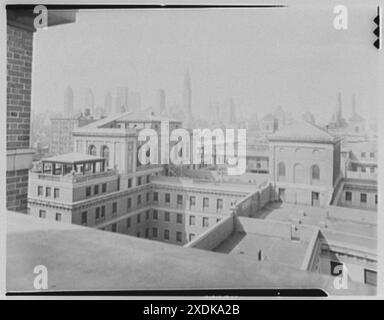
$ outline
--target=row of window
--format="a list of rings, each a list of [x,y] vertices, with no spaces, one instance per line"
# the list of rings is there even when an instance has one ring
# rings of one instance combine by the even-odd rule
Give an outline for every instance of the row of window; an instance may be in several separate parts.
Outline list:
[[[100,222],[105,219],[106,211],[106,206],[102,205],[104,206],[102,206],[95,208],[95,217],[96,223]],[[88,213],[87,211],[83,211],[81,214],[81,225],[87,225],[88,223]],[[112,216],[116,216],[117,214],[117,202],[113,202],[112,205]]]
[[[42,186],[38,186],[37,192],[38,196],[44,196],[45,194],[45,197],[51,197],[52,195],[52,188],[50,187],[45,187],[45,193],[44,191],[44,187]],[[53,197],[56,199],[60,197],[60,192],[59,188],[53,188]]]
[[[310,172],[312,180],[320,180],[320,169],[318,165],[312,165],[310,169]],[[279,162],[278,165],[278,177],[285,177],[286,175],[286,167],[284,162]],[[300,164],[296,164],[294,168],[294,172],[297,167],[297,166],[301,166]]]
[[[137,177],[137,186],[139,186],[145,183],[147,183],[147,185],[150,181],[150,175],[146,175],[148,176],[141,176]],[[133,178],[129,178],[128,181],[128,188],[131,188],[133,185]]]
[[[196,205],[196,196],[190,196],[189,199],[189,203],[190,209],[195,207]],[[216,208],[218,211],[223,209],[223,199],[217,199],[216,202]],[[209,205],[210,200],[208,197],[204,197],[203,200],[203,208],[205,209],[209,208],[210,204]],[[171,197],[170,193],[165,193],[164,196],[164,200],[166,204],[170,204]],[[183,203],[183,195],[177,195],[177,205],[182,207]],[[154,192],[153,196],[153,200],[154,202],[158,202],[159,201],[159,197],[158,192]]]
[[[374,152],[370,152],[370,154],[369,152],[370,158],[374,158],[375,157],[375,153]],[[366,152],[361,152],[361,158],[366,158]]]
[[[98,195],[100,192],[100,185],[95,185],[93,186],[87,186],[86,189],[86,197],[89,197],[93,195]],[[101,193],[106,193],[107,191],[107,183],[103,183],[102,185],[101,183]],[[93,188],[93,192],[92,194],[92,190]]]
[[[346,191],[345,194],[345,200],[348,201],[352,201],[353,197],[353,195],[351,191]],[[360,203],[367,203],[367,194],[365,193],[360,193]],[[378,196],[379,195],[375,194],[375,204],[378,204]]]

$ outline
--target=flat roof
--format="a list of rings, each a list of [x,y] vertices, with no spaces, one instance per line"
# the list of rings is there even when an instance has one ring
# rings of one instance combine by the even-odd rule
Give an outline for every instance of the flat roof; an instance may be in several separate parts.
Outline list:
[[[336,290],[333,285],[334,277],[299,270],[267,261],[259,262],[242,255],[230,255],[183,247],[135,237],[37,218],[19,213],[7,212],[7,291],[35,291],[33,285],[35,275],[32,271],[36,265],[43,265],[47,267],[49,276],[48,290],[99,290],[182,289],[215,289],[300,288],[321,288],[333,295],[376,295],[376,288],[351,282],[346,290]]]
[[[294,241],[271,236],[268,236],[251,233],[235,232],[214,249],[215,252],[225,253],[235,255],[244,255],[253,259],[258,259],[259,250],[262,250],[264,258],[269,261],[300,268],[303,261],[308,246],[308,242],[300,241]]]
[[[86,154],[73,152],[74,153],[69,153],[55,156],[47,158],[42,159],[43,162],[52,162],[70,164],[80,163],[87,162],[91,162],[104,161],[105,159],[106,158]]]
[[[160,185],[167,185],[171,186],[180,185],[185,187],[194,188],[214,190],[218,190],[230,192],[242,193],[249,194],[254,192],[258,190],[260,186],[264,181],[259,184],[249,183],[238,183],[221,181],[217,181],[205,179],[196,179],[185,177],[176,177],[160,176],[156,176],[151,179],[152,183]]]

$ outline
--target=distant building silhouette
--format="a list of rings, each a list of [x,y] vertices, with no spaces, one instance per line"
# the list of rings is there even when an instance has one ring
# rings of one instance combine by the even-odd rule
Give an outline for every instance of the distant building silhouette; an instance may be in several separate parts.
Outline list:
[[[104,111],[106,114],[110,114],[112,111],[112,96],[110,92],[107,92],[105,96],[104,103]]]
[[[128,110],[129,106],[128,107],[129,101],[129,89],[126,87],[118,87],[117,90],[116,94],[115,107],[115,113],[120,113]]]
[[[93,114],[95,106],[95,100],[93,92],[91,88],[88,88],[86,92],[85,101],[85,105],[84,109],[89,109],[92,114]]]
[[[140,112],[141,110],[141,97],[140,92],[133,91],[128,93],[128,106],[126,109],[126,111],[136,112]]]
[[[157,106],[158,114],[161,115],[165,113],[166,109],[166,94],[164,89],[158,89],[157,94],[157,102],[156,100]]]

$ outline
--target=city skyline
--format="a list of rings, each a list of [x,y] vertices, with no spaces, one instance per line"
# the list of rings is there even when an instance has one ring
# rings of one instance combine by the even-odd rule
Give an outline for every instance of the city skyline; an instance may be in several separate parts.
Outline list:
[[[35,41],[38,45],[34,67],[34,88],[38,94],[33,95],[32,109],[44,111],[52,108],[52,102],[61,108],[63,91],[69,85],[74,88],[75,102],[86,88],[92,87],[95,94],[96,105],[102,106],[106,92],[114,92],[116,87],[125,86],[131,90],[140,92],[142,109],[155,108],[158,88],[163,88],[167,94],[167,108],[183,104],[183,81],[186,71],[190,73],[192,94],[192,112],[204,117],[211,101],[221,104],[233,97],[238,109],[247,113],[256,113],[261,116],[280,105],[286,110],[297,116],[309,110],[322,122],[330,121],[323,115],[334,112],[337,101],[337,92],[343,92],[343,114],[349,116],[352,112],[352,94],[356,94],[357,111],[369,120],[373,117],[378,104],[376,58],[374,50],[364,42],[372,30],[367,18],[357,27],[353,21],[371,14],[367,7],[350,6],[349,11],[351,24],[347,33],[338,33],[332,26],[333,13],[331,7],[322,6],[319,12],[314,7],[305,11],[297,8],[270,11],[221,10],[208,12],[199,10],[188,11],[154,10],[99,12],[80,10],[77,24],[37,31]],[[275,25],[280,14],[288,17],[287,30],[283,30]],[[53,36],[60,37],[61,43],[56,47],[50,46],[48,39]],[[107,22],[111,16],[115,17],[114,32],[109,38],[111,27]],[[363,58],[365,62],[362,67],[349,68],[354,62]],[[270,34],[260,33],[260,27],[270,29]],[[287,31],[292,33],[288,44],[285,38]],[[44,62],[53,66],[49,70],[44,68]],[[51,77],[55,69],[61,77]],[[77,50],[74,54],[68,54],[75,45]],[[52,81],[46,84],[47,71]],[[230,18],[232,23],[225,27],[225,21]],[[104,63],[94,68],[100,60]],[[81,37],[83,46],[78,46]],[[348,56],[344,51],[348,46]]]

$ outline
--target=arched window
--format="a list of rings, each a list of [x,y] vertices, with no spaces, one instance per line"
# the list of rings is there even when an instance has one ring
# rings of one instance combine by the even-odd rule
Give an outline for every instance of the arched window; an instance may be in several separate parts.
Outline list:
[[[96,156],[96,147],[94,145],[90,145],[88,148],[88,154]]]
[[[284,162],[280,162],[278,165],[278,177],[285,177],[286,173],[285,166]]]
[[[311,176],[312,180],[320,180],[320,170],[318,165],[313,165],[311,168]]]
[[[107,146],[103,146],[101,149],[101,151],[100,156],[106,159],[106,163],[108,166],[109,156],[109,148]]]

